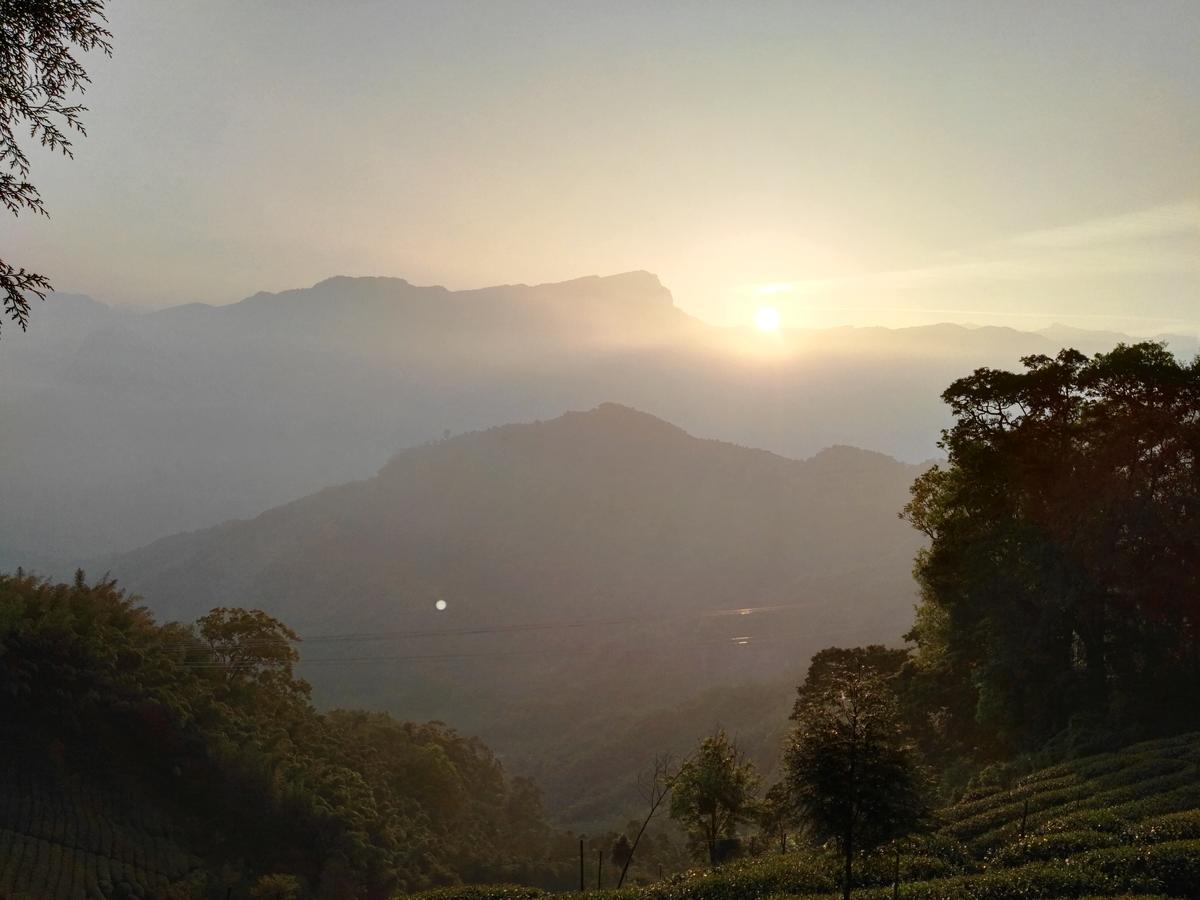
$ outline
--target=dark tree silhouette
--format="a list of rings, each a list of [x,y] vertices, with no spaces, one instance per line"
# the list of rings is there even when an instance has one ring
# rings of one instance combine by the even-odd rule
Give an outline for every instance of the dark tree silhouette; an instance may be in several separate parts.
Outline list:
[[[790,794],[815,837],[835,840],[843,857],[843,897],[850,898],[855,854],[912,831],[920,823],[925,811],[915,750],[905,734],[895,697],[887,681],[872,666],[850,662],[832,662],[815,679],[812,673],[801,688],[792,718],[797,724],[784,760]]]
[[[755,804],[755,796],[760,780],[752,764],[746,761],[742,752],[723,730],[718,730],[714,735],[704,740],[694,754],[682,765],[672,784],[670,815],[686,829],[693,852],[706,852],[710,866],[722,861],[721,847],[723,842],[734,839],[738,824],[751,820]]]
[[[620,858],[621,873],[616,888],[621,888],[638,846],[649,824],[664,801],[670,794],[677,771],[672,754],[666,753],[655,758],[651,766],[639,774],[638,783],[639,790],[648,808],[647,813],[641,824],[631,845],[623,834],[620,839],[626,844],[619,851],[615,846],[612,856],[615,863]]]
[[[992,757],[1038,749],[1055,736],[1076,744],[1127,740],[1200,725],[1200,413],[1200,361],[1182,364],[1159,343],[1138,343],[1089,358],[1074,350],[1023,359],[1024,372],[982,369],[955,382],[943,395],[956,420],[942,438],[949,460],[919,478],[904,516],[931,538],[915,569],[923,594],[912,634],[929,706],[946,710],[946,739]]]
[[[23,211],[48,216],[38,190],[30,180],[30,162],[17,137],[23,135],[52,151],[73,157],[72,133],[86,135],[81,116],[87,108],[67,102],[69,95],[84,93],[91,80],[74,53],[98,50],[111,56],[111,34],[105,26],[104,0],[0,0],[0,169],[0,203],[16,217]],[[43,299],[52,286],[47,276],[21,268],[0,256],[0,290],[5,314],[24,331],[28,325],[31,295]]]

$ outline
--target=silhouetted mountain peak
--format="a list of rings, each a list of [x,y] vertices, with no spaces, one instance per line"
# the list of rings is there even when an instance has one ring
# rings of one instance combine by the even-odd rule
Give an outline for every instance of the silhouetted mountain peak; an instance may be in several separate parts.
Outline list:
[[[587,411],[570,411],[553,419],[504,425],[458,435],[439,442],[401,452],[381,470],[380,477],[385,480],[406,470],[408,460],[415,455],[441,456],[450,453],[457,459],[473,458],[486,459],[499,452],[509,459],[518,457],[526,459],[557,457],[580,459],[590,457],[630,458],[640,455],[672,453],[690,444],[719,444],[693,437],[681,428],[652,415],[617,403],[607,402]]]
[[[645,270],[636,270],[607,276],[591,275],[565,282],[537,285],[546,288],[568,288],[591,291],[599,295],[611,294],[615,299],[641,295],[656,295],[669,298],[671,293],[661,282],[657,275]]]
[[[624,431],[633,434],[643,434],[654,433],[687,436],[686,432],[681,428],[651,414],[614,402],[605,402],[589,410],[583,411],[570,411],[546,423],[564,429],[603,429],[609,431]]]
[[[313,290],[330,289],[350,289],[372,285],[382,285],[400,287],[411,287],[411,283],[402,277],[380,276],[362,276],[336,275],[324,279],[313,285]]]
[[[528,298],[544,304],[557,312],[582,312],[601,316],[614,312],[624,316],[630,313],[667,312],[676,315],[683,315],[675,306],[672,294],[653,273],[640,270],[604,276],[591,275],[562,282],[541,283],[534,285],[519,284],[468,292],[474,294],[486,294],[497,293],[510,298]]]
[[[843,461],[852,460],[875,464],[897,463],[894,457],[883,453],[843,444],[836,444],[823,449],[811,457],[806,461],[812,463],[827,463],[833,461]]]

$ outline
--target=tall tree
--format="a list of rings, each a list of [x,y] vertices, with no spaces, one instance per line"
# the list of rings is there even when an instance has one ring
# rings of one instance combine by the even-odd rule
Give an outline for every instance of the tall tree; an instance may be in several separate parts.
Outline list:
[[[885,678],[866,664],[834,661],[820,675],[801,686],[793,714],[796,726],[784,758],[789,791],[811,832],[820,839],[836,841],[843,860],[843,897],[850,898],[855,855],[915,829],[926,811],[915,750],[903,728],[895,696]]]
[[[1200,362],[1181,364],[1160,344],[1140,343],[1088,358],[1073,350],[1025,359],[1022,373],[983,369],[955,382],[943,395],[956,419],[941,441],[949,460],[919,478],[904,515],[932,540],[915,565],[923,595],[912,637],[918,645],[917,663],[933,693],[939,693],[957,741],[993,755],[1037,747],[1081,718],[1118,731],[1121,737],[1200,724],[1200,490]]]
[[[75,54],[97,50],[111,56],[111,34],[105,26],[104,0],[0,0],[0,168],[0,203],[16,217],[23,211],[48,216],[37,187],[30,180],[30,161],[18,138],[18,131],[40,145],[69,157],[73,156],[72,133],[86,134],[81,117],[86,108],[68,101],[70,95],[84,93],[91,80]],[[52,288],[48,277],[15,265],[0,255],[0,286],[5,314],[23,330],[28,326],[31,294],[43,299]]]
[[[622,868],[616,888],[621,888],[638,847],[649,824],[666,798],[670,795],[677,772],[673,756],[669,752],[656,757],[650,766],[638,775],[638,789],[647,807],[647,812],[639,826],[631,845],[623,834],[620,839],[626,843],[619,849],[615,846],[611,858]]]
[[[670,816],[685,827],[694,850],[705,852],[711,866],[721,861],[722,842],[736,837],[738,824],[751,820],[760,779],[741,751],[722,729],[704,740],[696,751],[680,768],[672,783]]]
[[[207,647],[212,659],[208,664],[221,673],[227,683],[234,686],[250,683],[273,688],[306,699],[311,689],[307,682],[293,678],[293,668],[300,656],[294,645],[300,640],[298,635],[283,623],[260,610],[218,607],[197,621],[195,626],[198,635]]]

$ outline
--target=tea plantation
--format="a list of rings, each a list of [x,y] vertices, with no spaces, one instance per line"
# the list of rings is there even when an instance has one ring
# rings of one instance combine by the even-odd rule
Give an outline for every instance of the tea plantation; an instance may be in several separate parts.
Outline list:
[[[174,823],[155,804],[125,788],[104,787],[73,774],[65,777],[48,766],[38,766],[27,759],[20,770],[5,765],[0,771],[0,897],[69,900],[115,897],[185,898],[195,896],[201,879],[201,861],[181,847]]]
[[[940,811],[935,830],[900,845],[900,897],[916,900],[1003,900],[1009,898],[1089,897],[1200,897],[1200,735],[1193,734],[1131,746],[1116,752],[1080,758],[970,791],[959,803]],[[616,891],[590,891],[581,896],[593,900],[719,900],[824,898],[838,896],[838,862],[830,853],[817,849],[729,864],[717,870],[697,870],[647,886]],[[883,900],[894,896],[895,846],[860,861],[856,869],[855,898]],[[424,900],[528,900],[549,895],[512,885],[444,889],[419,895]]]

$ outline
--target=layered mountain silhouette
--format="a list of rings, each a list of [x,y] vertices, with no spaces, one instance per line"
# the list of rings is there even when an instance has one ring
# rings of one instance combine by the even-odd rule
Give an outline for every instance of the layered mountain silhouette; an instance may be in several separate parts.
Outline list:
[[[898,585],[903,590],[918,536],[895,516],[919,467],[859,449],[835,446],[804,462],[713,440],[701,440],[653,416],[610,403],[540,423],[504,426],[430,443],[398,454],[374,478],[330,488],[249,519],[167,538],[118,558],[113,572],[145,595],[158,614],[187,620],[221,603],[257,604],[309,631],[343,627],[432,627],[464,616],[473,622],[536,620],[582,614],[641,615],[795,602],[801,585],[900,562]],[[454,608],[449,617],[434,608],[439,598]],[[904,615],[909,597],[897,599]]]
[[[440,719],[481,735],[518,765],[545,780],[557,809],[571,807],[570,780],[553,776],[586,763],[556,757],[568,748],[548,738],[597,725],[614,741],[637,741],[647,718],[708,688],[790,678],[824,645],[895,640],[910,620],[915,595],[909,570],[920,536],[896,516],[919,468],[873,452],[837,446],[802,461],[690,435],[662,420],[620,405],[606,404],[543,422],[505,426],[437,441],[400,453],[370,479],[330,488],[249,519],[163,539],[105,564],[118,579],[141,594],[159,618],[190,620],[221,604],[263,608],[301,631],[304,676],[314,682],[320,702],[380,706],[409,719]],[[717,707],[698,705],[686,741],[716,724]],[[763,703],[785,705],[788,691],[775,689]]]
[[[51,296],[30,331],[0,344],[0,567],[29,566],[66,573],[77,560],[145,544],[159,536],[252,515],[325,486],[371,475],[399,449],[439,437],[616,401],[654,413],[695,432],[802,458],[834,443],[868,447],[914,462],[931,457],[946,415],[938,396],[950,381],[980,365],[1015,365],[1022,354],[1057,351],[1063,338],[1087,351],[1111,348],[1112,335],[1051,332],[1047,335],[950,325],[908,329],[794,329],[768,339],[749,330],[711,327],[683,313],[654,275],[638,272],[537,286],[511,285],[468,291],[416,286],[395,278],[333,278],[309,288],[254,296],[227,306],[191,304],[149,313],[118,311],[82,297]]]

